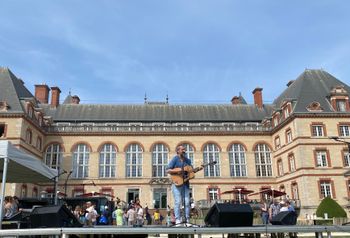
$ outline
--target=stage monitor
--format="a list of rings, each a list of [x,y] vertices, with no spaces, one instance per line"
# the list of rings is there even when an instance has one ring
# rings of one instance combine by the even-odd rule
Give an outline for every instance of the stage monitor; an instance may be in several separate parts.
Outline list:
[[[206,216],[204,222],[205,220],[206,225],[214,227],[238,227],[253,226],[253,210],[249,204],[241,204],[219,203],[215,203],[209,210]]]

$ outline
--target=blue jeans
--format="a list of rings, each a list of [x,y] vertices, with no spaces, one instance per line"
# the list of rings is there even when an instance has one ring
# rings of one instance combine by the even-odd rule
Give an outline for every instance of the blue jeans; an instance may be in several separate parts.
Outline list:
[[[269,216],[268,212],[262,212],[262,216],[261,214],[262,218],[263,224],[268,224],[269,220]]]
[[[181,208],[183,204],[183,200],[182,199],[184,193],[185,201],[185,216],[187,221],[183,221],[185,222],[189,221],[190,217],[190,192],[189,194],[190,191],[188,187],[184,185],[180,186],[176,186],[175,184],[172,184],[172,191],[175,203],[174,206],[174,212],[175,218],[177,222],[182,220],[181,217]]]

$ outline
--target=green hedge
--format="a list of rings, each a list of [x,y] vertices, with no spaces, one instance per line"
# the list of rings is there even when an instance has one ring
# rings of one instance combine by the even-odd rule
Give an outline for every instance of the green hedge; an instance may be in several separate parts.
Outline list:
[[[322,200],[317,209],[316,212],[317,217],[324,217],[324,213],[327,213],[329,218],[340,217],[347,217],[347,215],[345,211],[336,201],[329,197],[327,197]]]

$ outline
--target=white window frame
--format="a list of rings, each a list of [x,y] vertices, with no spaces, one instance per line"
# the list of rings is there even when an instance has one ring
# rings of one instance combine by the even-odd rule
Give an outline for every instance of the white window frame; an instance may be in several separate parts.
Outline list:
[[[346,167],[350,167],[350,152],[348,151],[349,152],[344,152],[343,158],[344,160],[344,166]]]
[[[255,154],[256,177],[272,177],[272,167],[271,152],[269,148],[266,144],[258,144],[256,147]]]
[[[72,158],[73,164],[72,168],[73,168],[72,178],[80,179],[87,178],[89,175],[89,164],[90,150],[87,144],[78,144],[73,152]]]
[[[153,190],[153,197],[154,205],[157,206],[162,209],[167,208],[167,189],[165,188],[156,188],[154,189]],[[163,204],[162,199],[163,196],[165,196],[165,201],[164,199],[165,204]]]
[[[160,143],[153,145],[152,154],[152,177],[165,177],[167,176],[166,169],[168,164],[169,156],[169,151],[168,147],[164,144]]]
[[[50,144],[47,148],[45,154],[45,163],[48,167],[56,169],[60,166],[62,158],[62,147],[59,145],[61,144]]]
[[[320,184],[320,190],[322,198],[328,197],[328,196],[332,198],[333,197],[332,190],[332,183],[329,181],[321,181]]]
[[[117,149],[116,148],[113,144],[107,143],[108,144],[104,144],[99,152],[99,177],[102,178],[114,178],[116,175],[116,162],[117,156],[116,158],[117,153]]]
[[[318,125],[314,124],[316,125],[312,125],[312,136],[315,137],[322,137],[324,136],[324,132],[323,125]]]
[[[204,176],[207,177],[219,177],[220,175],[220,152],[219,148],[216,144],[210,143],[211,144],[207,144],[204,146],[203,155],[203,164],[207,164],[211,162],[216,161],[216,164],[205,166],[204,171]]]
[[[336,101],[336,105],[337,111],[342,112],[346,112],[346,100],[342,99],[337,99]]]
[[[143,151],[142,147],[138,144],[134,143],[136,144],[130,144],[127,149],[126,154],[126,162],[125,166],[126,170],[125,176],[128,178],[133,178],[142,177],[142,171],[143,155]]]
[[[328,167],[328,164],[327,151],[316,151],[316,159],[317,163],[316,166],[319,167]]]
[[[230,176],[233,177],[247,177],[247,170],[246,157],[246,153],[243,145],[241,144],[232,144],[229,149],[229,153],[230,171]]]
[[[217,188],[208,188],[208,195],[209,201],[215,201],[219,199],[219,189]]]
[[[350,130],[349,125],[339,125],[339,130],[341,138],[342,137],[349,137],[350,135]]]

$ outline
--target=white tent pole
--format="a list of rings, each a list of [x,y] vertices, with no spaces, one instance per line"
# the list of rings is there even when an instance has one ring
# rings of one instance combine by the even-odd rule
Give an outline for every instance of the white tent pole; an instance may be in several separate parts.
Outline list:
[[[1,193],[0,210],[0,231],[2,227],[3,209],[5,193],[6,180],[7,174],[7,170],[9,161],[8,157],[5,157],[4,160],[3,170],[2,185],[1,189],[2,195]]]

